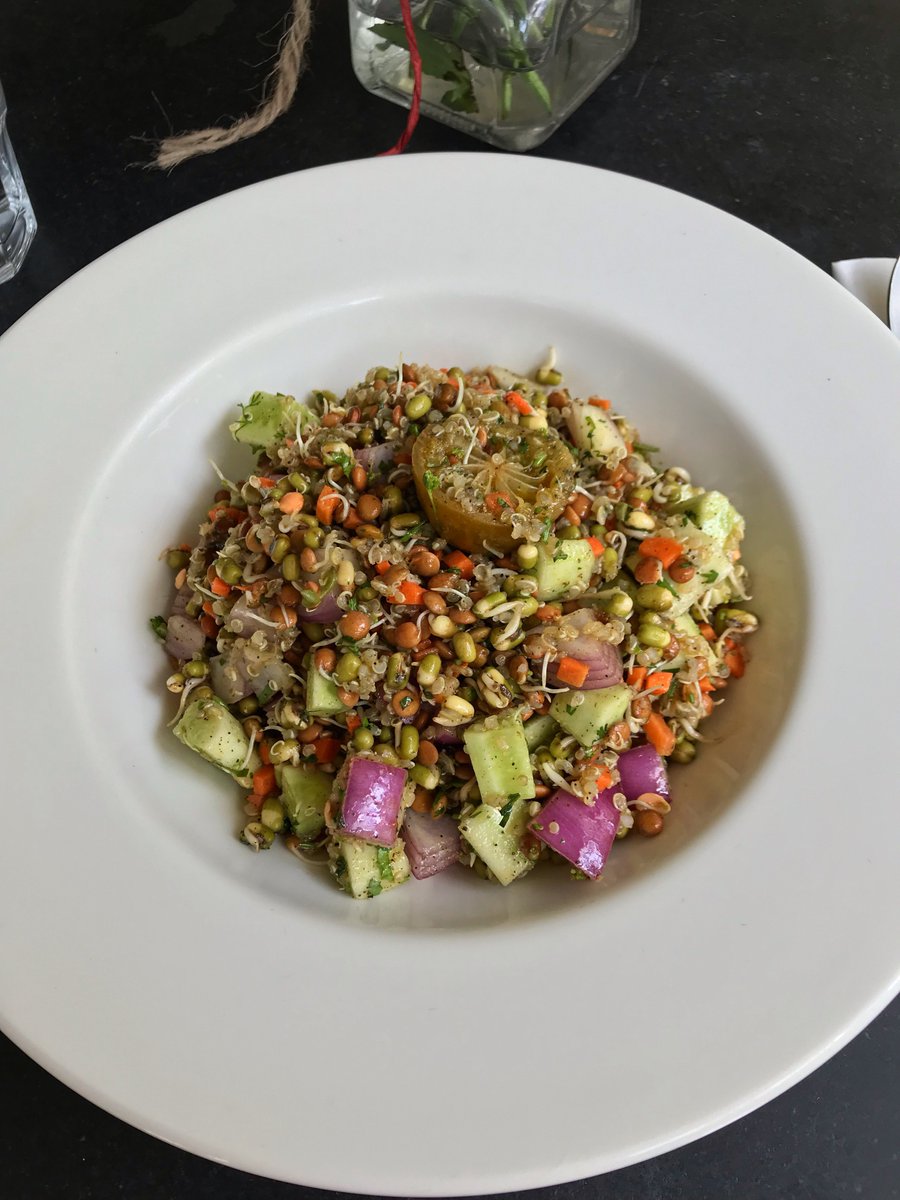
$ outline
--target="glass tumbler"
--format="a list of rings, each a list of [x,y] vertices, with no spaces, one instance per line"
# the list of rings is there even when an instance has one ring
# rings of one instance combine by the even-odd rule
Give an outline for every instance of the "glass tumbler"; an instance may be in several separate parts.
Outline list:
[[[0,84],[0,283],[12,278],[20,268],[33,239],[37,228],[35,217],[14,153],[7,129],[5,95]]]

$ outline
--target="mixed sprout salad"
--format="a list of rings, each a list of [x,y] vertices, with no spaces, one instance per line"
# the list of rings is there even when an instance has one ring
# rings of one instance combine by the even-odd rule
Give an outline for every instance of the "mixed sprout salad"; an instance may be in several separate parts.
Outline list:
[[[748,576],[740,561],[744,522],[725,495],[695,486],[684,469],[659,465],[656,453],[604,397],[570,395],[551,355],[531,378],[494,366],[467,371],[410,364],[374,368],[342,397],[316,390],[303,404],[290,395],[256,392],[230,430],[255,456],[242,480],[221,479],[194,546],[174,546],[164,553],[176,584],[171,613],[151,622],[173,664],[166,686],[179,700],[172,728],[182,743],[231,776],[240,789],[243,841],[258,852],[281,840],[297,857],[327,865],[338,886],[360,900],[460,865],[507,886],[546,861],[563,861],[575,878],[597,879],[617,839],[661,833],[671,809],[667,762],[690,763],[703,739],[700,727],[745,668],[744,639],[758,624],[746,607]]]

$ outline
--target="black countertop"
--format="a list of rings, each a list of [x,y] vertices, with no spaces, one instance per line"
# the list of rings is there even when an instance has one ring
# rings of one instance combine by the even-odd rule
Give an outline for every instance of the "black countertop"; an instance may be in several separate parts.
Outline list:
[[[309,67],[292,110],[262,136],[165,174],[143,170],[151,138],[240,114],[253,102],[288,0],[129,0],[93,0],[77,7],[58,0],[5,0],[0,69],[10,108],[10,128],[41,228],[20,276],[0,288],[0,331],[79,268],[125,239],[179,211],[234,188],[296,169],[371,155],[394,144],[405,114],[364,92],[350,69],[345,0],[319,0]],[[824,268],[838,258],[900,254],[900,8],[896,0],[646,0],[642,30],[630,58],[537,154],[605,167],[664,184],[728,210],[773,234]],[[663,1200],[892,1198],[900,1196],[900,1090],[897,1085],[900,1003],[896,1003],[818,1072],[761,1110],[700,1142],[624,1171],[543,1192],[563,1200]],[[11,1200],[45,1197],[275,1200],[306,1191],[244,1175],[157,1142],[94,1107],[45,1073],[8,1042],[0,1041],[0,1064],[6,1100],[0,1131],[0,1194]],[[479,149],[479,143],[424,119],[408,152]]]

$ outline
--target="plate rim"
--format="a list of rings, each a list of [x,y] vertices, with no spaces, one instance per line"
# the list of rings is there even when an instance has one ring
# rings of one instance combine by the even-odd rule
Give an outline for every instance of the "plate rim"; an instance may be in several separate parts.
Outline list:
[[[650,1150],[642,1149],[616,1163],[600,1168],[579,1162],[578,1171],[612,1170],[685,1144],[736,1119],[787,1089],[840,1049],[881,1011],[900,988],[900,963],[896,963],[894,979],[815,1052],[802,1058],[785,1074],[772,1081],[768,1087],[752,1092],[699,1128],[683,1130]],[[397,169],[389,164],[375,165],[375,160],[359,160],[354,163],[340,163],[258,182],[211,199],[165,220],[135,236],[80,270],[28,311],[5,333],[0,345],[0,366],[5,358],[4,348],[14,330],[19,338],[25,325],[37,325],[43,312],[50,311],[84,286],[82,276],[100,277],[105,262],[134,253],[135,245],[211,206],[223,205],[249,193],[324,172],[345,173],[352,168],[387,172]],[[0,1015],[0,1027],[31,1057],[86,1098],[157,1137],[220,1162],[224,1160],[214,1152],[214,1141],[202,1145],[202,1139],[183,1139],[164,1126],[143,1119],[126,1105],[116,1103],[79,1077],[72,1077],[63,1064],[47,1058],[32,1039],[4,1015]],[[514,161],[518,163],[540,161],[545,169],[597,173],[611,179],[626,179],[643,188],[665,193],[693,206],[700,206],[745,229],[753,229],[740,219],[709,205],[653,183],[594,168],[531,159]],[[501,1168],[496,1179],[487,1183],[491,1192],[566,1182],[584,1175],[572,1173],[571,1165],[545,1172],[540,1179],[520,1178]],[[420,1195],[475,1195],[486,1191],[483,1181],[474,1180],[468,1185],[462,1177],[454,1179],[452,1194],[439,1188],[418,1190]],[[412,163],[440,160],[470,160],[474,168],[485,160],[497,160],[503,156],[472,153],[461,155],[417,155],[404,161]],[[310,1185],[366,1193],[345,1178],[319,1176]],[[754,228],[753,233],[773,244],[814,273],[818,269],[797,253]],[[272,1174],[266,1168],[238,1158],[230,1164],[262,1174]],[[409,1189],[404,1185],[381,1187],[385,1194],[402,1195]],[[890,335],[870,313],[872,331],[877,327],[890,339]],[[850,319],[851,310],[856,311],[851,299],[847,308],[848,320],[865,320],[864,315]],[[291,1182],[301,1182],[298,1177],[271,1175]],[[829,279],[829,284],[843,293],[840,285]],[[824,272],[818,272],[823,281],[829,278]],[[308,1174],[302,1182],[311,1182]]]

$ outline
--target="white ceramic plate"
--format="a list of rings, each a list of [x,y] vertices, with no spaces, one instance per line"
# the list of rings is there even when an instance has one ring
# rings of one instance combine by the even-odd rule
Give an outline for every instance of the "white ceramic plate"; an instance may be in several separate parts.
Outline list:
[[[891,633],[898,558],[889,541],[896,490],[900,346],[880,324],[817,269],[753,228],[690,199],[629,178],[547,161],[472,154],[360,162],[276,179],[191,210],[122,246],[51,295],[0,343],[0,393],[3,397],[5,707],[3,729],[6,836],[0,839],[0,1011],[4,1030],[47,1068],[95,1102],[162,1138],[250,1171],[328,1188],[422,1196],[518,1189],[603,1172],[674,1147],[736,1118],[798,1080],[861,1029],[897,990],[900,951],[882,923],[900,904],[895,753],[898,641]],[[623,843],[598,886],[539,877],[504,891],[465,877],[411,884],[371,903],[353,903],[282,851],[256,857],[235,841],[235,792],[166,733],[165,666],[145,622],[166,603],[168,577],[155,555],[177,535],[190,536],[213,483],[206,459],[236,464],[223,425],[252,389],[344,388],[378,360],[534,365],[552,341],[574,387],[608,394],[666,455],[732,495],[749,520],[746,550],[763,624],[750,673],[715,720],[713,741],[676,781],[676,810],[663,839]]]

